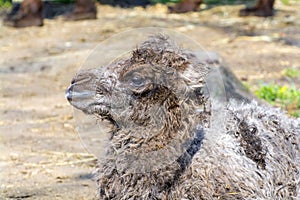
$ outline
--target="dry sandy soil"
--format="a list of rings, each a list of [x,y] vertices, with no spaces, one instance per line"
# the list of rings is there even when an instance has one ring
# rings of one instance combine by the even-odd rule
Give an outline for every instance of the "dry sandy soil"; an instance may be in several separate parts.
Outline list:
[[[19,29],[0,26],[0,161],[0,199],[96,199],[96,186],[92,178],[92,174],[97,158],[85,150],[77,132],[72,108],[65,99],[64,92],[68,86],[71,79],[92,50],[97,44],[115,34],[132,28],[153,26],[169,28],[187,35],[200,43],[206,50],[218,52],[237,76],[253,88],[264,82],[273,82],[281,84],[290,84],[289,80],[283,76],[282,71],[288,67],[294,67],[300,70],[300,5],[286,6],[276,1],[277,16],[270,18],[259,18],[255,17],[239,18],[237,14],[242,5],[232,6],[219,6],[197,12],[180,15],[174,14],[166,14],[166,7],[161,5],[152,6],[145,9],[141,8],[124,9],[98,5],[98,20],[71,22],[65,22],[59,19],[45,20],[44,27],[34,27]],[[300,85],[299,80],[294,80],[298,89]]]

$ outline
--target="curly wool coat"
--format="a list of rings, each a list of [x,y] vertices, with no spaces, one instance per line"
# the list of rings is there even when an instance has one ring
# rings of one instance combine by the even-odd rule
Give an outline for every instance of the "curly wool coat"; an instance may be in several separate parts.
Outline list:
[[[231,101],[227,102],[214,101],[209,94],[206,80],[211,69],[209,62],[201,61],[192,53],[177,46],[167,36],[157,35],[150,38],[139,46],[129,57],[118,60],[104,67],[82,71],[77,74],[67,92],[67,97],[71,104],[87,114],[91,114],[111,122],[113,126],[109,138],[109,143],[106,148],[104,157],[100,159],[96,174],[99,194],[99,199],[114,199],[118,200],[139,199],[238,199],[300,199],[300,121],[296,119],[288,118],[282,111],[269,107],[258,106],[255,102],[245,103]],[[219,117],[221,120],[213,121]]]

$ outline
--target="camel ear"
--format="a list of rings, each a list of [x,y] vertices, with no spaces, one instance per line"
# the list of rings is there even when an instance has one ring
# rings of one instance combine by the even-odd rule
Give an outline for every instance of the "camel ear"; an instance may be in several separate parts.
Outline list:
[[[205,84],[205,80],[210,68],[209,67],[207,64],[202,63],[199,63],[195,64],[189,64],[186,69],[185,69],[181,75],[181,76],[188,86],[192,87],[193,88],[201,87]]]
[[[188,85],[194,88],[200,87],[204,85],[206,81],[208,74],[211,70],[213,65],[219,63],[220,59],[218,55],[214,52],[208,52],[198,51],[194,52],[193,51],[193,55],[189,57],[189,64],[185,69],[182,74],[182,78],[186,81],[187,85]]]

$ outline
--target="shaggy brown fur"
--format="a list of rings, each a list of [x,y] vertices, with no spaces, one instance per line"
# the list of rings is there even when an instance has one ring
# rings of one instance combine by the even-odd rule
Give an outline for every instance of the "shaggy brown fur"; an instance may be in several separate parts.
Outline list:
[[[24,0],[21,4],[20,8],[16,15],[12,16],[8,16],[4,19],[3,24],[7,26],[19,27],[38,26],[42,26],[43,24],[42,9],[43,11],[43,4],[41,0]]]
[[[206,82],[210,68],[207,63],[199,61],[193,54],[174,45],[167,37],[159,35],[151,38],[134,50],[129,58],[116,61],[109,65],[104,67],[79,72],[68,89],[66,95],[71,104],[84,112],[110,121],[114,127],[111,131],[108,144],[104,158],[100,158],[97,173],[97,179],[100,199],[150,199],[192,199],[295,199],[300,199],[300,121],[286,117],[282,112],[273,108],[261,107],[254,103],[246,104],[236,103],[232,101],[222,109],[225,102],[219,102],[209,99]],[[215,116],[217,110],[224,116]],[[221,121],[213,121],[218,117]]]
[[[255,6],[251,8],[241,9],[239,15],[242,16],[247,16],[252,15],[265,17],[274,15],[273,11],[273,7],[275,0],[257,0],[257,2]],[[202,0],[184,0],[172,7],[169,7],[169,12],[172,13],[183,13],[192,11],[196,11],[199,7],[204,1]]]

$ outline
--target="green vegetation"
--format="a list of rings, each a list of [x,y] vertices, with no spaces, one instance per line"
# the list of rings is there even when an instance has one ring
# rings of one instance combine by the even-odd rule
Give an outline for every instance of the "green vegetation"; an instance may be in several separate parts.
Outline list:
[[[281,0],[282,3],[286,5],[289,4],[289,0]]]
[[[0,0],[0,10],[2,8],[6,8],[11,7],[11,2],[8,0]]]
[[[273,105],[278,106],[282,108],[287,110],[290,114],[296,117],[299,117],[300,113],[300,90],[297,90],[294,86],[293,88],[289,88],[286,86],[280,86],[273,84],[269,84],[271,85],[262,85],[259,89],[255,91],[255,94],[260,98],[265,100]]]
[[[282,3],[286,5],[289,5],[291,1],[292,2],[298,2],[300,0],[281,0]]]
[[[290,78],[295,78],[300,77],[300,71],[298,69],[292,68],[286,68],[284,71],[284,75]]]
[[[280,107],[288,111],[288,113],[295,117],[300,117],[300,89],[296,89],[296,87],[294,86],[291,87],[287,86],[281,86],[274,84],[266,84],[261,86],[260,87],[260,88],[255,91],[255,94],[260,98],[265,100],[273,105]],[[300,72],[297,68],[289,67],[291,68],[287,68],[283,71],[283,75],[290,81],[292,85],[294,85],[294,79],[300,77]]]

